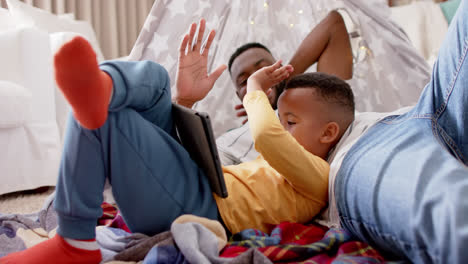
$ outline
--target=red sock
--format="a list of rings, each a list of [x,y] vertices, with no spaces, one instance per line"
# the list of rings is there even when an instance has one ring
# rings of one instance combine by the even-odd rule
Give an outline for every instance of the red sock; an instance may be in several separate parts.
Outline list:
[[[56,81],[60,89],[71,106],[76,120],[84,127],[90,129],[96,129],[102,126],[105,122],[107,118],[109,102],[113,85],[111,77],[106,73],[100,70],[97,62],[96,55],[88,41],[81,37],[75,37],[69,42],[62,46],[55,55],[54,59],[55,75]]]
[[[100,250],[87,250],[74,247],[68,244],[61,236],[57,235],[53,238],[43,242],[23,251],[10,254],[0,259],[0,264],[41,263],[61,263],[65,264],[86,263],[100,263],[102,258]]]

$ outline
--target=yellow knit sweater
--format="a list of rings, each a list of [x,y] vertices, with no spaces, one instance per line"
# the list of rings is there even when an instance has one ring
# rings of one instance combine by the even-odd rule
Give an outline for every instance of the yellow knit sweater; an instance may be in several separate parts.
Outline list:
[[[233,233],[249,228],[256,228],[269,233],[272,227],[284,221],[304,223],[315,217],[327,203],[328,195],[328,183],[329,165],[326,161],[304,149],[281,125],[264,92],[256,91],[247,94],[244,98],[243,103],[248,115],[250,126],[256,149],[261,154],[256,160],[237,165],[224,167],[223,169],[229,196],[225,200],[214,195],[222,218],[229,230]]]

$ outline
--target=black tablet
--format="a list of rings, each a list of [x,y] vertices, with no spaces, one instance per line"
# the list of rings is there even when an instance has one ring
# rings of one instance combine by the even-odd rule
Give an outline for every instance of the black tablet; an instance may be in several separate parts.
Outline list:
[[[205,173],[209,180],[212,191],[222,198],[226,198],[228,195],[223,173],[221,167],[221,163],[218,154],[214,135],[209,117],[207,113],[199,112],[174,103],[172,105],[172,113],[178,138],[183,147],[187,150],[191,157]]]

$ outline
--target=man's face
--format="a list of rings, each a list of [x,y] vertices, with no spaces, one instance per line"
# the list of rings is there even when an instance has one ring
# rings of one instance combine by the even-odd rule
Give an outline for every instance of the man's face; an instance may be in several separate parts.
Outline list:
[[[274,64],[275,60],[269,52],[262,48],[252,48],[245,51],[236,58],[233,62],[231,68],[231,78],[235,85],[236,89],[236,93],[241,101],[242,101],[246,93],[247,79],[255,72],[263,67],[268,66]],[[271,104],[275,106],[278,95],[276,89],[272,89],[272,93],[269,94],[269,100]]]

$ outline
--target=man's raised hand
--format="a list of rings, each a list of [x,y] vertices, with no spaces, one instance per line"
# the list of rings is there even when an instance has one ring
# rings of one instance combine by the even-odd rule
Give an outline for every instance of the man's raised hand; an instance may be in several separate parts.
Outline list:
[[[197,25],[196,23],[191,24],[189,33],[185,35],[181,43],[179,50],[178,66],[176,78],[176,93],[174,96],[175,101],[180,104],[188,107],[192,107],[194,103],[204,98],[212,88],[215,82],[227,67],[226,65],[221,65],[209,75],[207,72],[207,63],[209,50],[215,36],[215,31],[211,30],[203,46],[203,36],[204,34],[206,21],[201,19],[197,36],[195,36]]]

